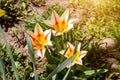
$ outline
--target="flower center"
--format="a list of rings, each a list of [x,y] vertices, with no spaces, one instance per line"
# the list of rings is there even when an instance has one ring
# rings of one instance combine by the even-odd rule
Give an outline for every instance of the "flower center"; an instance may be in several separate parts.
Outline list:
[[[76,62],[79,61],[80,56],[80,52],[76,51],[76,56],[74,60],[73,61],[74,64]]]
[[[74,50],[71,49],[71,51],[69,48],[65,55],[68,59],[69,58],[73,55],[74,51]]]
[[[67,29],[68,25],[67,21],[66,23],[65,20],[61,20],[57,22],[54,24],[54,29],[58,32],[63,32]]]
[[[47,40],[44,35],[45,34],[43,34],[39,36],[35,36],[35,40],[33,40],[33,47],[36,49],[42,49],[47,42]]]

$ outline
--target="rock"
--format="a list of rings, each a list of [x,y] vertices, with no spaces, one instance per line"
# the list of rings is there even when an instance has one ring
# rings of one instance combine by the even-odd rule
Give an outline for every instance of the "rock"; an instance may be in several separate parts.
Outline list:
[[[113,54],[116,59],[120,59],[120,51],[118,51]]]
[[[114,49],[116,45],[114,40],[110,38],[106,38],[102,40],[98,43],[101,48],[109,52],[110,52]]]
[[[111,69],[113,72],[118,70],[118,65],[114,63],[111,65]]]
[[[117,60],[114,58],[110,58],[110,57],[106,59],[109,64],[112,64],[116,62]]]

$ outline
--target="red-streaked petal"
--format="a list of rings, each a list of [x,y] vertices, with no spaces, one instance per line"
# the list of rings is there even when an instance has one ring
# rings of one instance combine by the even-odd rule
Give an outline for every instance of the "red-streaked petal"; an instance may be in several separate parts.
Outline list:
[[[42,58],[44,58],[45,52],[45,48],[44,48],[42,49],[41,49],[37,51],[37,55],[41,57]]]
[[[58,36],[62,34],[63,33],[58,32],[54,30],[52,31],[54,35],[54,36]]]
[[[70,43],[68,42],[66,43],[68,48],[68,49],[72,50],[70,51],[74,50],[74,46]]]
[[[74,63],[80,64],[78,65],[83,65],[81,58],[80,60],[79,60]]]
[[[48,40],[50,40],[51,36],[51,31],[53,30],[50,29],[45,31],[44,32],[45,38]]]
[[[38,23],[35,25],[34,34],[35,35],[39,36],[44,33],[43,32],[43,31],[40,25]]]
[[[69,12],[70,12],[68,8],[62,15],[60,18],[62,20],[66,20],[64,21],[68,22]]]
[[[87,51],[81,51],[81,54],[79,60],[81,60],[87,53]]]
[[[52,13],[51,20],[53,23],[54,24],[58,24],[59,19],[59,15],[56,13],[57,12],[53,10]]]
[[[34,36],[32,32],[29,32],[25,30],[23,31],[28,34],[33,41],[35,40]]]

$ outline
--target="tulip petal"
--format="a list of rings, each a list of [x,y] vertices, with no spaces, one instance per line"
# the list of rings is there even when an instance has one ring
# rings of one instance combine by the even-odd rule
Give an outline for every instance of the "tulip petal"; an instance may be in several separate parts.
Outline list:
[[[54,30],[52,31],[54,35],[54,36],[58,36],[62,34],[63,33],[58,32]]]
[[[74,50],[74,46],[70,43],[68,42],[66,43],[68,48],[68,49],[73,50]]]
[[[63,55],[64,55],[65,51],[66,50],[61,50],[59,53]]]
[[[74,63],[80,64],[78,65],[83,65],[81,58],[80,60],[79,60]]]
[[[68,31],[73,28],[73,24],[79,20],[77,19],[72,19],[68,21],[68,26],[67,31]]]
[[[45,48],[44,48],[42,49],[41,49],[37,51],[37,55],[41,57],[42,58],[44,58],[45,52]]]
[[[67,68],[70,68],[72,65],[72,63],[71,63],[67,65]]]
[[[48,20],[45,20],[44,23],[50,27],[53,27],[53,21],[51,20],[52,21]]]
[[[69,13],[69,9],[67,9],[62,15],[60,18],[62,20],[66,20],[64,21],[68,22]]]
[[[80,51],[81,45],[80,41],[77,47],[77,51]]]
[[[43,34],[43,31],[40,25],[38,23],[35,25],[34,34],[35,35],[39,35]]]
[[[79,60],[81,60],[87,53],[87,51],[81,51],[81,54]]]
[[[24,31],[25,33],[29,35],[33,42],[35,39],[33,33],[34,32],[29,31],[29,32],[25,30]]]
[[[73,24],[68,24],[67,30],[65,30],[65,32],[68,31],[73,28]]]
[[[68,22],[68,24],[73,24],[79,21],[76,17],[75,19],[70,19]]]
[[[53,46],[53,45],[51,41],[48,41],[47,45]]]
[[[45,38],[49,41],[51,37],[51,31],[53,30],[50,29],[45,31],[44,32]]]
[[[54,23],[52,24],[57,24],[59,20],[60,17],[59,16],[54,9],[52,12],[51,21]]]

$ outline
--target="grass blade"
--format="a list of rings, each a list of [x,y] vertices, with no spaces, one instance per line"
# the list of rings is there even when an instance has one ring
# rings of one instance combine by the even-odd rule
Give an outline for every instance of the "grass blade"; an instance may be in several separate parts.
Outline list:
[[[68,75],[69,75],[69,73],[71,69],[71,67],[70,67],[64,77],[63,80],[66,80]]]
[[[10,58],[13,68],[16,79],[17,80],[19,80],[18,70],[17,70],[14,59],[12,53],[12,52],[9,46],[5,36],[3,31],[2,30],[1,25],[0,28],[0,32],[4,41],[4,42],[6,46],[7,53]]]
[[[35,65],[34,53],[31,40],[29,36],[26,37],[28,38],[26,38],[29,51],[31,59],[32,59],[33,66],[35,78],[35,80],[38,80],[38,76]]]
[[[53,76],[61,71],[65,68],[66,68],[67,65],[71,63],[76,55],[75,53],[73,56],[67,59],[61,64],[51,73],[50,73],[46,79],[46,80],[50,80],[52,77]]]
[[[2,75],[3,80],[7,80],[5,72],[5,70],[2,59],[1,58],[0,56],[0,63],[1,71],[3,75],[3,77]]]
[[[57,74],[55,74],[52,78],[52,80],[56,80],[56,78]]]

